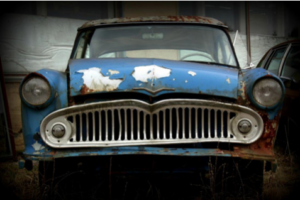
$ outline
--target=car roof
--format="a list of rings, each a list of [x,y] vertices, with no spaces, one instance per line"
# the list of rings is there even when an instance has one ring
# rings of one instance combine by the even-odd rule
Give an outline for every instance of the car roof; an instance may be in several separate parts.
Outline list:
[[[291,43],[300,43],[300,39],[294,39],[296,40],[291,40],[278,44],[275,46],[270,49],[272,49],[277,48],[281,46],[287,45]]]
[[[121,18],[103,19],[95,20],[84,23],[81,27],[78,28],[78,30],[86,28],[94,27],[102,25],[115,24],[126,24],[131,23],[152,22],[170,22],[175,23],[173,22],[182,23],[191,23],[206,24],[218,26],[227,28],[227,26],[222,22],[213,18],[208,17],[196,16],[152,16],[150,17],[129,17]]]

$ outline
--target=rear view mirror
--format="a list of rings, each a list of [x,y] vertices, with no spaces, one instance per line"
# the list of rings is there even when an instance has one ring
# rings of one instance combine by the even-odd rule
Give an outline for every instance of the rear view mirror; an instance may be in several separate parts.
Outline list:
[[[163,33],[144,33],[142,36],[143,39],[163,39],[164,36]]]

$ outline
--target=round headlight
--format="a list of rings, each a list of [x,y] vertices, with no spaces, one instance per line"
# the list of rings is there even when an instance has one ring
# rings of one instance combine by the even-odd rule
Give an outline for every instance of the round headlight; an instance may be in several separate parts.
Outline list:
[[[254,86],[253,89],[253,96],[255,100],[259,105],[267,107],[271,107],[277,104],[280,100],[282,96],[283,91],[281,86],[279,82],[276,80],[272,78],[265,78],[258,81],[257,82]]]
[[[52,135],[56,137],[57,138],[62,138],[65,134],[66,131],[64,126],[61,124],[57,124],[53,126],[52,129]]]
[[[51,93],[51,89],[49,84],[45,79],[38,77],[33,77],[26,80],[22,86],[22,95],[25,101],[30,104],[36,106],[44,104],[50,97]]]

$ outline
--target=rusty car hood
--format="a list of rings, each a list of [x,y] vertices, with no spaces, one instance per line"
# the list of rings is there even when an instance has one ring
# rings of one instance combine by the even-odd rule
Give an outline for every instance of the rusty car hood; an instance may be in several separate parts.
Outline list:
[[[122,58],[109,58],[105,59],[78,59],[70,60],[69,66],[70,72],[70,95],[75,96],[95,93],[114,92],[137,92],[152,96],[158,96],[167,93],[193,93],[232,98],[237,99],[238,85],[238,68],[209,64],[187,62],[156,59]]]

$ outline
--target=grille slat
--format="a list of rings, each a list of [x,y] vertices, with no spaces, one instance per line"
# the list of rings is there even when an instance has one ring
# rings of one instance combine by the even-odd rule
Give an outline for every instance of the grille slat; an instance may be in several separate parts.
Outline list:
[[[184,108],[180,109],[182,110],[182,138],[186,139],[186,138],[185,135],[186,137],[185,132],[185,109]]]
[[[169,131],[169,138],[172,139],[173,138],[172,125],[173,127],[172,118],[172,109],[169,109],[169,128],[170,126]]]
[[[98,114],[99,116],[99,141],[102,141],[102,120],[101,111],[100,109]]]
[[[158,113],[155,115],[156,117],[157,122],[156,120],[157,131],[155,137],[157,139],[159,139],[160,135],[160,128],[159,117],[159,113]]]
[[[126,115],[126,111],[124,108],[124,117],[123,115],[124,119],[123,119],[125,123],[124,122],[125,125],[124,138],[125,141],[127,141],[127,130],[128,132],[127,126],[127,122],[128,124]]]
[[[220,114],[221,112],[221,138],[224,138],[224,126],[223,117],[223,113],[221,110]]]
[[[192,119],[191,115],[192,111],[191,107],[189,110],[189,139],[193,138],[192,137],[191,130],[192,132],[192,124],[191,126]]]
[[[146,114],[143,114],[144,118],[143,122],[144,122],[143,128],[143,132],[144,136],[143,139],[146,139]]]
[[[133,111],[131,108],[130,113],[131,122],[130,120],[131,124],[130,128],[131,132],[131,136],[130,139],[133,140],[134,139],[133,134],[134,127],[133,126]]]
[[[96,112],[92,114],[93,122],[93,131],[92,135],[93,133],[92,140],[92,141],[96,141],[96,125],[95,121],[96,115],[95,117],[96,113]]]
[[[79,141],[81,141],[82,143],[83,139],[83,117],[80,113],[79,117],[80,123],[80,131],[81,129],[79,136]]]
[[[211,111],[209,108],[207,114],[208,112],[207,120],[208,118],[208,137],[210,140],[211,136]]]
[[[75,146],[108,146],[137,145],[179,143],[206,142],[240,142],[232,132],[231,128],[233,119],[243,110],[240,106],[235,110],[230,106],[222,107],[223,104],[217,103],[212,105],[209,101],[206,106],[201,100],[199,104],[188,104],[186,105],[179,101],[174,101],[176,103],[159,106],[150,109],[148,104],[142,103],[132,104],[133,100],[127,104],[111,106],[102,106],[90,108],[87,105],[86,109],[80,109],[73,111],[71,106],[68,111],[55,117],[65,116],[71,125],[72,132],[66,143],[62,139],[59,141],[59,147]],[[52,125],[46,125],[50,127],[44,130],[49,130]]]
[[[111,113],[111,117],[112,121],[111,119],[112,123],[112,126],[111,124],[112,130],[112,140],[115,140],[115,130],[114,132],[115,128],[115,125],[114,127],[115,122],[114,117],[114,111],[113,109]]]
[[[74,133],[72,139],[71,137],[71,142],[75,141],[76,139],[77,128],[75,124],[73,127],[74,129],[74,130],[75,135]],[[72,115],[73,123],[76,124],[76,115]]]
[[[164,110],[163,113],[163,139],[166,139],[166,110]]]
[[[87,113],[85,113],[86,119],[85,117],[86,121],[86,134],[85,141],[89,141],[89,118]]]
[[[153,119],[154,115],[150,115],[150,135],[150,139],[153,140],[153,126],[151,126],[152,123],[153,125]]]
[[[227,112],[227,130],[228,130],[228,129],[230,126],[230,112]],[[230,137],[230,133],[228,133],[228,131],[227,132],[227,137]]]
[[[176,139],[180,138],[179,137],[179,131],[180,127],[178,126],[180,126],[179,119],[179,109],[176,109],[176,114],[177,124],[176,128],[177,126],[176,133]]]
[[[121,121],[122,123],[121,118],[121,113],[120,109],[118,109],[118,113],[119,123],[119,132],[118,141],[122,140],[121,139],[122,131],[122,125]]]
[[[137,111],[137,140],[140,140],[140,112]]]
[[[201,121],[202,119],[201,123],[202,127],[201,125],[201,138],[205,138],[204,135],[204,109],[201,109]]]
[[[196,107],[195,112],[195,138],[199,138],[198,135],[198,110]]]

